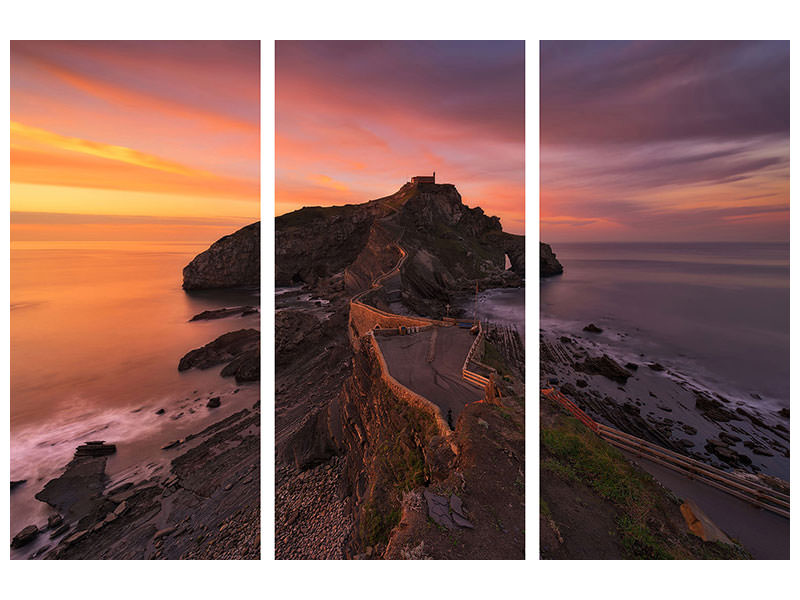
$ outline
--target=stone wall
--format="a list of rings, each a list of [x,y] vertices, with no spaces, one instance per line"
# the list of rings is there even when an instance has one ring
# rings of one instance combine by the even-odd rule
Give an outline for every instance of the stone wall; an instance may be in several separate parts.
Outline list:
[[[444,323],[420,317],[411,317],[393,314],[382,311],[357,302],[350,302],[350,316],[349,323],[351,331],[356,337],[361,337],[379,325],[381,329],[396,329],[401,326],[411,327],[416,326],[424,326]]]

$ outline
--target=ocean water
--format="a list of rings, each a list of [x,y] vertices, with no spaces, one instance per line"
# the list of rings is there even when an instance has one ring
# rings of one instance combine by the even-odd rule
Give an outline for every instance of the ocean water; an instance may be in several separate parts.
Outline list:
[[[232,379],[219,377],[220,368],[179,373],[176,366],[183,355],[226,332],[245,327],[259,328],[259,315],[188,323],[192,316],[206,309],[260,303],[257,295],[240,291],[185,293],[181,288],[183,267],[209,244],[163,243],[105,243],[59,244],[13,243],[11,250],[10,479],[28,481],[11,494],[11,535],[30,523],[41,524],[48,507],[32,497],[68,463],[77,445],[94,438],[116,443],[119,451],[108,460],[107,471],[113,482],[148,462],[154,470],[167,459],[159,449],[165,443],[199,430],[238,408],[231,404],[211,412],[196,398],[233,391],[236,385]],[[243,403],[258,397],[257,386],[248,386],[235,396]],[[160,407],[168,412],[162,416],[154,414]]]
[[[591,321],[605,330],[601,341],[622,352],[644,354],[646,359],[660,362],[723,394],[771,409],[789,407],[789,245],[758,243],[563,243],[552,246],[564,268],[564,275],[543,279],[540,284],[540,327],[577,333]]]

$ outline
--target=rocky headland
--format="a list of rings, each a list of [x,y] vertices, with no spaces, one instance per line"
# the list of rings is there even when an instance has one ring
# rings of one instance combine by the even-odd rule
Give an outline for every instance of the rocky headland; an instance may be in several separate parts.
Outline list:
[[[183,270],[183,288],[187,290],[197,290],[242,287],[251,287],[258,288],[260,284],[260,222],[256,222],[218,240],[205,251],[196,256]]]
[[[450,184],[408,183],[390,196],[358,205],[304,209],[276,218],[276,345],[276,558],[524,558],[524,380],[521,374],[519,343],[511,354],[501,345],[491,357],[504,370],[499,401],[467,405],[445,437],[427,413],[416,409],[383,382],[379,360],[366,339],[363,318],[353,313],[352,298],[390,314],[437,318],[457,316],[456,297],[479,288],[520,286],[524,278],[524,237],[503,232],[499,220],[464,204],[456,188]]]

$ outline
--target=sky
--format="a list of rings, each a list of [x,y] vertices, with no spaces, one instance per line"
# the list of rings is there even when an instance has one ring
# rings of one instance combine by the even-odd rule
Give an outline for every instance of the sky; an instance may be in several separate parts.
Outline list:
[[[214,239],[260,217],[260,42],[151,41],[13,41],[11,45],[11,241],[47,240]]]
[[[542,241],[749,241],[784,242],[789,240],[789,42],[563,42],[553,41],[540,43],[540,226]]]
[[[364,202],[395,193],[411,176],[436,174],[437,182],[455,184],[466,204],[483,208],[487,214],[499,216],[505,231],[524,234],[524,42],[436,42],[404,41],[382,42],[337,41],[332,42],[282,41],[276,42],[276,216],[307,206],[325,206]]]

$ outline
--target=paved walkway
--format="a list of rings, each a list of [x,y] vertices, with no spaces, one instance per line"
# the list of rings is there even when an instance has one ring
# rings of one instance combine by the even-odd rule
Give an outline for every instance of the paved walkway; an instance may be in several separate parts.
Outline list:
[[[713,522],[727,534],[736,539],[757,559],[789,559],[789,520],[772,512],[754,507],[748,503],[696,480],[690,480],[688,477],[647,460],[641,459],[627,452],[622,452],[630,459],[650,474],[681,499],[691,498]]]
[[[461,377],[463,362],[475,338],[469,331],[455,327],[439,327],[437,331],[437,337],[434,348],[433,362],[428,362],[433,330],[402,336],[375,336],[386,361],[390,373],[398,382],[431,401],[440,408],[443,418],[447,420],[448,410],[452,411],[452,421],[453,427],[465,405],[483,398],[483,392],[463,381]]]

